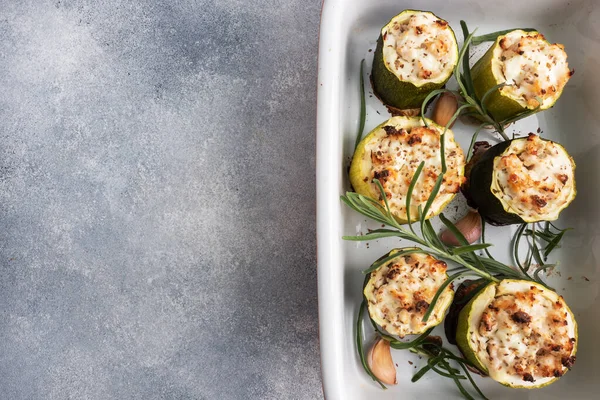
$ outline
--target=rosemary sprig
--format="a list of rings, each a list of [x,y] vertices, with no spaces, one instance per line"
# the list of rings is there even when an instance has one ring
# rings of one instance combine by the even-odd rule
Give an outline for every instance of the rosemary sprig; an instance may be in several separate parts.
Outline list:
[[[498,271],[497,265],[493,264],[488,268],[489,272],[483,270],[475,265],[476,264],[468,260],[474,256],[480,258],[482,258],[473,252],[492,245],[488,244],[461,246],[453,248],[441,247],[434,242],[432,238],[424,235],[421,237],[411,230],[408,230],[398,223],[391,214],[390,206],[384,206],[370,198],[353,192],[348,192],[340,199],[355,211],[378,222],[383,223],[396,229],[378,229],[359,236],[343,236],[343,239],[355,241],[367,241],[375,238],[388,237],[398,237],[402,239],[407,239],[425,247],[418,250],[423,253],[454,262],[473,272],[474,274],[492,281],[499,281],[493,275],[494,272],[500,273],[507,272],[503,269]],[[420,223],[426,224],[424,214],[420,214]],[[386,262],[380,262],[374,270]],[[437,191],[433,191],[432,196],[437,195]],[[417,174],[412,180],[418,179]],[[371,268],[369,268],[365,273],[370,272]],[[386,197],[383,191],[381,196]],[[428,223],[426,230],[431,226]],[[514,275],[517,271],[511,270]],[[455,227],[449,220],[448,223]]]
[[[481,227],[482,231],[481,236],[481,240],[484,244],[486,242],[485,237],[485,230],[486,222],[484,218],[483,217],[479,217],[481,218]],[[494,259],[487,248],[484,250],[489,259]]]
[[[467,93],[475,93],[474,84],[472,80],[471,73],[469,65],[469,46],[467,40],[470,36],[471,42],[472,42],[474,38],[474,31],[472,35],[469,33],[467,25],[461,20],[461,28],[466,45],[462,46],[465,49],[462,61],[463,65],[464,85]]]
[[[572,228],[561,229],[546,221],[542,230],[538,230],[535,223],[528,224],[526,223],[521,224],[517,230],[513,239],[513,257],[515,262],[521,271],[532,280],[550,288],[540,277],[540,273],[557,265],[553,264],[546,263],[548,257],[552,251],[560,246],[560,242],[563,238],[565,233]],[[528,237],[528,250],[525,262],[522,261],[519,255],[519,249],[523,236]],[[546,246],[542,249],[539,248],[538,239],[546,242]],[[531,275],[530,272],[534,266],[534,260],[537,265]]]
[[[524,275],[529,277],[528,272],[531,261],[530,253],[528,250],[528,254],[527,258],[528,260],[524,265],[521,261],[519,256],[519,252],[520,244],[524,231],[528,224],[521,224],[518,229],[513,240],[513,257],[516,264],[521,271]]]
[[[475,399],[466,389],[459,380],[468,380],[471,384],[473,388],[481,398],[487,400],[487,398],[479,388],[472,377],[468,367],[477,368],[469,361],[456,355],[433,340],[426,340],[422,344],[410,350],[411,352],[428,357],[427,364],[418,371],[410,381],[416,382],[431,370],[442,376],[447,377],[454,380],[458,388],[466,399]],[[463,370],[464,374],[458,369],[451,367],[450,362],[456,363]]]
[[[423,317],[423,322],[427,322],[429,318],[434,310],[438,300],[441,295],[452,282],[457,279],[462,278],[469,275],[469,271],[461,271],[463,272],[458,272],[448,277],[436,292],[428,308]]]
[[[360,107],[360,111],[359,128],[355,142],[355,149],[361,140],[363,135],[366,118],[366,103],[364,85],[364,71],[365,59],[361,60],[360,73],[360,100],[361,98]]]
[[[473,156],[473,152],[474,146],[477,140],[477,138],[481,130],[485,128],[486,124],[484,123],[483,123],[478,126],[478,127],[473,134],[472,137],[467,153],[467,161],[471,161],[470,160]]]
[[[366,306],[366,301],[363,297],[363,300],[359,308],[356,326],[356,343],[359,356],[363,368],[371,378],[379,384],[383,389],[388,389],[374,374],[371,370],[368,364],[366,355],[365,354],[363,346],[363,340],[362,323],[364,310]]]
[[[544,227],[542,231],[536,231],[533,229],[528,229],[524,232],[526,236],[533,236],[540,239],[544,240],[547,244],[543,250],[543,256],[545,261],[551,252],[555,249],[560,247],[560,242],[567,231],[572,230],[572,228],[568,228],[562,229],[555,227],[551,222],[547,221],[544,223]]]

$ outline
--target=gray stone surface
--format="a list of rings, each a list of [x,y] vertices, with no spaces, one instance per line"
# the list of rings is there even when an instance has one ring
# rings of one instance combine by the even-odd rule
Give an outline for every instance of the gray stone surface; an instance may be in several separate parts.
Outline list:
[[[111,1],[0,1],[0,379],[0,399],[321,399],[316,288],[315,230],[315,144],[317,36],[321,2],[317,0]]]

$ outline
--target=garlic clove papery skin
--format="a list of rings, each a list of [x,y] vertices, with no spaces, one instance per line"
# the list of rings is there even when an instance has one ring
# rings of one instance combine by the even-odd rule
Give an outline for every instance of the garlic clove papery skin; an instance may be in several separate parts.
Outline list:
[[[439,126],[445,127],[450,120],[458,109],[458,101],[457,97],[453,94],[448,92],[444,92],[438,99],[434,107],[432,118]],[[452,128],[454,122],[447,128]]]
[[[454,224],[463,235],[469,244],[476,242],[481,237],[482,231],[482,223],[480,215],[475,211],[469,211],[464,217]],[[449,245],[457,246],[461,245],[453,232],[447,229],[448,230],[443,231],[440,238],[443,243]]]
[[[389,342],[381,338],[377,338],[375,342],[369,351],[367,359],[367,362],[372,373],[383,383],[390,385],[394,385],[397,383],[396,376],[396,371],[391,354],[391,348]]]

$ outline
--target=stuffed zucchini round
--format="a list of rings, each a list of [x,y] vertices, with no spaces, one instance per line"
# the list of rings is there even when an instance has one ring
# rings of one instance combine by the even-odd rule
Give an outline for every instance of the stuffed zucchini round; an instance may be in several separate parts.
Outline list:
[[[571,368],[575,360],[577,345],[577,325],[573,314],[561,296],[539,284],[529,281],[507,279],[497,283],[490,283],[476,295],[462,310],[459,315],[456,337],[458,346],[466,357],[483,372],[501,384],[516,388],[538,388],[546,386],[554,382]]]
[[[507,85],[494,90],[485,98],[485,107],[499,123],[525,111],[534,109],[539,106],[539,110],[544,110],[553,106],[560,96],[573,71],[569,70],[566,53],[562,44],[550,44],[541,33],[535,31],[527,32],[520,30],[515,30],[505,35],[499,36],[496,41],[485,54],[472,68],[472,77],[476,95],[481,99],[490,90],[501,83]]]
[[[484,153],[471,168],[465,193],[482,216],[489,222],[495,225],[505,225],[518,223],[556,220],[562,210],[568,206],[576,196],[575,175],[575,162],[560,144],[542,138],[532,133],[526,138],[518,138],[495,145]]]
[[[402,337],[408,335],[419,334],[439,324],[443,319],[446,311],[452,302],[454,292],[450,285],[443,291],[427,321],[423,323],[423,316],[427,311],[436,292],[448,277],[446,263],[427,254],[418,253],[399,255],[371,273],[364,290],[364,295],[368,302],[368,310],[372,319],[390,334]],[[390,255],[405,250],[413,248],[391,250]]]
[[[350,179],[355,192],[379,200],[384,203],[377,186],[373,183],[373,179],[378,179],[383,187],[391,210],[396,220],[401,223],[407,223],[406,198],[409,186],[421,161],[426,162],[412,193],[410,215],[412,222],[418,218],[418,205],[424,207],[433,189],[435,182],[441,171],[440,137],[445,129],[429,119],[427,128],[420,117],[404,117],[398,116],[392,118],[375,128],[359,143],[354,154],[350,169]],[[444,135],[445,155],[447,170],[440,189],[426,217],[429,218],[440,213],[453,198],[464,181],[464,170],[465,158],[462,150],[455,141],[452,131],[448,129]]]
[[[371,77],[374,93],[393,112],[403,115],[418,115],[422,103],[429,93],[444,86],[450,77],[458,60],[458,47],[454,33],[447,22],[430,12],[406,10],[396,16],[382,28],[375,52]]]

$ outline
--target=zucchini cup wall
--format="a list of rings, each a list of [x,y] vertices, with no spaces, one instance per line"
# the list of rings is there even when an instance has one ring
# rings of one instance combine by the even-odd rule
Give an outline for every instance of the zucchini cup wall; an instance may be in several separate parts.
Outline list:
[[[372,73],[372,83],[375,94],[390,110],[401,115],[418,115],[422,103],[429,93],[444,86],[450,77],[458,61],[458,47],[454,33],[448,23],[431,12],[412,10],[406,10],[396,16],[382,28],[374,55]]]

